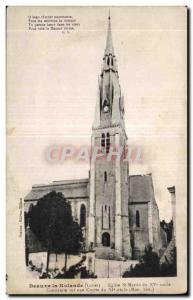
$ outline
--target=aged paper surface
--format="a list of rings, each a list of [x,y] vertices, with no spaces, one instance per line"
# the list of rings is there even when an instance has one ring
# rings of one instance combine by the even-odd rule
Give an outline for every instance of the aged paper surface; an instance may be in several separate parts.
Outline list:
[[[187,137],[187,7],[13,7],[7,7],[7,294],[181,294],[187,292]]]

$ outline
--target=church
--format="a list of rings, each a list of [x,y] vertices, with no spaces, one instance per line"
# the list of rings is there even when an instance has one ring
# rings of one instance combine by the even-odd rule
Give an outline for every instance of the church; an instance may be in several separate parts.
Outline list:
[[[152,174],[142,175],[129,175],[129,161],[122,159],[106,159],[102,159],[90,160],[89,178],[77,180],[68,180],[54,181],[47,185],[34,185],[29,193],[24,200],[25,212],[27,213],[43,196],[52,191],[62,192],[66,200],[70,202],[73,216],[78,222],[82,229],[85,241],[85,247],[88,249],[93,249],[97,258],[110,259],[138,259],[143,255],[146,246],[151,245],[158,254],[162,248],[159,210],[155,198],[152,178]],[[91,148],[99,147],[106,156],[112,153],[113,149],[121,148],[124,158],[127,146],[127,135],[125,130],[124,115],[124,100],[121,91],[117,66],[117,62],[113,45],[111,27],[111,21],[109,15],[107,37],[101,73],[99,79],[98,94],[91,138]],[[36,252],[41,251],[32,246],[30,252]]]

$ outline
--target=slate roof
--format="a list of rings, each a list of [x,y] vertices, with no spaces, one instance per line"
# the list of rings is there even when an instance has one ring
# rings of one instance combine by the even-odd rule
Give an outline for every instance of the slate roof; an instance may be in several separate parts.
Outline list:
[[[89,194],[88,187],[88,179],[82,179],[78,180],[74,180],[56,181],[46,185],[36,185],[32,186],[32,190],[28,193],[24,200],[27,201],[37,200],[41,198],[45,195],[54,190],[54,191],[61,192],[63,193],[65,198],[71,199],[82,198],[88,198]]]
[[[142,202],[146,203],[152,200],[154,200],[154,193],[153,186],[152,175],[150,174],[146,174],[148,175],[133,175],[129,176],[130,194],[130,202],[132,203],[139,202],[137,203]]]

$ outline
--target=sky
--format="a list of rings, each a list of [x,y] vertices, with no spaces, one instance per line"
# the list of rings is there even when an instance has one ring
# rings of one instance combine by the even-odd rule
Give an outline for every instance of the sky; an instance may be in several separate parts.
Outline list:
[[[8,13],[7,36],[7,148],[8,189],[10,197],[24,197],[30,190],[33,184],[47,183],[57,180],[88,178],[89,163],[72,161],[67,162],[49,163],[46,159],[46,149],[52,145],[73,145],[77,147],[84,145],[90,145],[91,130],[94,119],[94,113],[97,96],[97,85],[103,58],[106,40],[109,7],[56,7],[25,7],[18,12],[17,8],[9,7]],[[161,219],[169,220],[171,216],[171,199],[167,187],[176,185],[176,197],[178,205],[177,214],[179,218],[186,206],[186,144],[186,19],[185,7],[111,7],[111,24],[114,48],[118,66],[119,78],[125,104],[125,122],[129,145],[135,145],[143,148],[143,162],[130,164],[130,174],[145,174],[152,173],[154,185],[155,196],[159,209]],[[27,26],[28,15],[72,15],[81,25],[68,35],[56,31],[48,32],[29,31]]]

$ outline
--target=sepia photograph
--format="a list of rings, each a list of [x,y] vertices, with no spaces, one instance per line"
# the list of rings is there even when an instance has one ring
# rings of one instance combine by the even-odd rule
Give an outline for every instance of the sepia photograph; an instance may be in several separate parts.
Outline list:
[[[7,6],[7,13],[7,194],[7,294],[85,294],[89,295],[130,294],[185,294],[187,290],[187,104],[187,33],[188,9],[184,6],[54,6]]]

